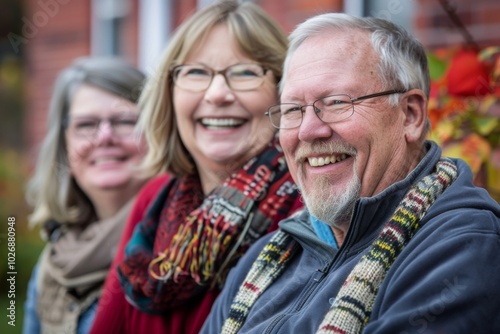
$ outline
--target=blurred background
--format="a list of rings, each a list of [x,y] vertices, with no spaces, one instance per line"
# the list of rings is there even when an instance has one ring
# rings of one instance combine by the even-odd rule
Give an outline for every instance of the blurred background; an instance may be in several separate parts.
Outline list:
[[[20,333],[26,287],[32,268],[43,246],[38,230],[30,230],[27,225],[27,215],[31,212],[24,199],[24,189],[46,129],[46,115],[54,81],[59,71],[71,63],[73,59],[86,55],[118,55],[151,74],[162,51],[176,27],[196,9],[205,6],[215,0],[0,0],[0,260],[0,306],[1,312],[0,333]],[[444,146],[446,154],[464,158],[473,168],[478,186],[485,187],[498,202],[500,198],[500,105],[498,99],[500,95],[500,0],[454,0],[450,1],[432,0],[254,0],[278,21],[287,32],[309,16],[330,11],[341,11],[357,15],[382,17],[402,25],[419,39],[428,50],[433,84],[429,111],[433,130],[430,136]],[[7,217],[16,217],[16,327],[10,326],[4,314],[9,303],[7,287]]]

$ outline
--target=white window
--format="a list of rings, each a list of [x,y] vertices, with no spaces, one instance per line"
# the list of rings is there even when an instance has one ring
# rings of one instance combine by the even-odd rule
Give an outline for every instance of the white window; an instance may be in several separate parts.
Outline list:
[[[114,55],[121,55],[122,49],[120,34],[124,18],[130,13],[130,0],[93,0],[91,8],[92,17],[91,38],[91,54],[101,56]]]
[[[160,57],[171,36],[173,23],[173,2],[176,0],[139,0],[139,33],[138,62],[139,67],[148,75],[154,72],[160,59]]]

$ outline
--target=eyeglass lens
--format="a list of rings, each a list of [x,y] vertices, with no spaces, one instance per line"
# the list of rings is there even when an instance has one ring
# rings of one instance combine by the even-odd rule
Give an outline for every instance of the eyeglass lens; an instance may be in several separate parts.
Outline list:
[[[82,117],[70,119],[68,126],[68,131],[78,137],[85,138],[90,138],[96,136],[98,132],[101,128],[102,124],[108,123],[111,127],[115,136],[125,137],[131,135],[133,132],[138,119],[138,116],[122,116],[106,119],[97,118],[91,117]]]
[[[196,92],[200,92],[208,89],[215,75],[219,74],[223,75],[228,86],[234,90],[250,90],[259,87],[263,82],[265,71],[259,64],[250,64],[239,64],[233,65],[223,70],[216,71],[206,66],[201,64],[181,65],[174,68],[172,73],[175,84],[179,87],[183,89]]]
[[[302,106],[294,103],[285,103],[271,107],[268,112],[269,117],[273,126],[284,129],[298,127],[302,121],[304,109],[308,106],[313,106],[313,109],[318,118],[327,123],[338,122],[351,116],[354,111],[353,103],[348,95],[332,95],[317,100],[311,105]]]

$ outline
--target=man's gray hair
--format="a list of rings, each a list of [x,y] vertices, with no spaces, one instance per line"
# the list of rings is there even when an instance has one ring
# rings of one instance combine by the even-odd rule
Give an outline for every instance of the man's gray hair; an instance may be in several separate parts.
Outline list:
[[[370,17],[361,18],[342,13],[328,13],[312,17],[296,27],[289,37],[289,47],[284,65],[283,79],[280,84],[281,93],[287,76],[290,60],[298,48],[307,38],[319,35],[327,31],[348,32],[354,30],[366,31],[370,36],[372,47],[379,56],[378,74],[386,89],[420,89],[429,97],[430,81],[427,59],[424,47],[421,43],[403,28],[386,20]],[[397,102],[398,96],[389,96],[389,102],[394,106]]]

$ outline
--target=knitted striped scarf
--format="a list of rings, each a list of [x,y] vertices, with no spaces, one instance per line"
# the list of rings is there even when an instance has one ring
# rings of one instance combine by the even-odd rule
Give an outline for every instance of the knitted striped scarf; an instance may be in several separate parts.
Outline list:
[[[437,163],[435,172],[425,177],[412,187],[400,203],[390,220],[383,228],[377,238],[353,269],[342,286],[332,306],[324,318],[317,332],[322,334],[333,333],[361,333],[364,327],[369,321],[372,307],[380,286],[387,272],[398,256],[420,227],[419,223],[436,199],[457,178],[457,169],[451,160],[443,158]],[[260,295],[265,291],[286,268],[288,262],[292,257],[298,246],[291,236],[279,230],[261,252],[251,268],[233,301],[228,318],[223,326],[222,334],[237,333],[245,321],[251,308]]]

